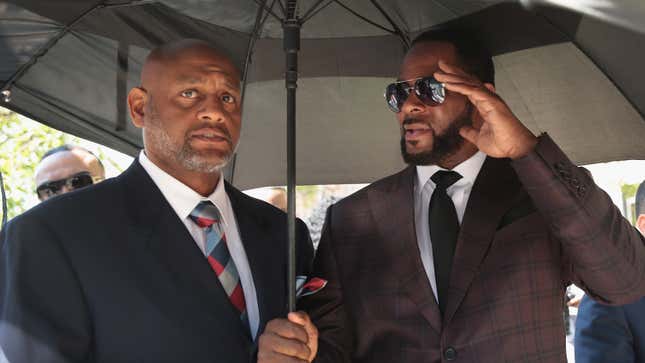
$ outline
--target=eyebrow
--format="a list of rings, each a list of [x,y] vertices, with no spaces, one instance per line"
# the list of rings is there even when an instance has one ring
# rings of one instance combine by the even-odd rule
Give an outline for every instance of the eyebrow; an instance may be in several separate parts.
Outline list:
[[[205,77],[198,77],[190,75],[177,75],[176,80],[182,83],[193,84],[199,84],[204,83],[206,82]],[[223,80],[225,86],[232,89],[238,89],[240,88],[239,84],[238,86],[233,85],[236,84],[231,82],[227,79]],[[217,71],[213,71],[219,73],[224,73],[225,75],[225,72]],[[229,78],[228,74],[225,78]]]
[[[184,75],[180,75],[176,77],[176,80],[183,83],[193,84],[204,83],[204,81],[203,77],[188,76]]]

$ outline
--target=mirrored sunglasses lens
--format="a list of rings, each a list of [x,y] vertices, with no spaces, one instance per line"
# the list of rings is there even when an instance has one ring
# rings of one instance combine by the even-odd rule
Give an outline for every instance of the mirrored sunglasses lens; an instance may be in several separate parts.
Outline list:
[[[42,185],[37,188],[37,194],[40,199],[43,199],[51,197],[58,194],[61,190],[63,185],[64,185],[64,181],[56,181],[58,182],[53,182],[47,183]]]
[[[385,96],[389,109],[396,113],[400,112],[400,107],[405,101],[407,95],[403,89],[397,84],[394,83],[387,86]]]
[[[426,77],[419,80],[415,83],[415,88],[418,96],[420,100],[428,105],[433,106],[437,106],[445,101],[445,90],[444,86],[433,77]]]
[[[69,184],[73,189],[77,189],[85,187],[90,185],[94,183],[90,175],[83,174],[85,175],[78,175],[71,178]]]

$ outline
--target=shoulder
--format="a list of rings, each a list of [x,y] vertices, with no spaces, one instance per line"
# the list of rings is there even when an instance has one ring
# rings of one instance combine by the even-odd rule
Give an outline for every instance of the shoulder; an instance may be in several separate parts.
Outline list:
[[[86,216],[95,212],[99,212],[104,208],[114,205],[115,200],[119,192],[120,186],[116,179],[108,179],[98,184],[57,196],[39,204],[22,214],[14,218],[11,222],[18,225],[25,223],[30,223],[35,220],[52,221],[50,222],[65,221],[74,218]]]
[[[415,174],[416,176],[414,167],[409,167],[394,174],[387,176],[376,181],[340,200],[332,205],[334,212],[340,212],[347,209],[354,209],[363,206],[367,207],[370,194],[388,193],[397,190],[405,185],[413,182],[413,178]]]

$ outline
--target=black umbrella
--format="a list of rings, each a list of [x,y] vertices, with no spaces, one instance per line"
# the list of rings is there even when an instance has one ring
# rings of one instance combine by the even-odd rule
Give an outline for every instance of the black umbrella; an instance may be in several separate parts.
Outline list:
[[[414,35],[439,24],[476,29],[495,56],[498,89],[518,115],[534,132],[549,131],[574,160],[584,163],[644,157],[645,145],[639,136],[645,134],[645,84],[640,68],[645,60],[645,51],[639,46],[644,39],[633,14],[644,14],[643,7],[632,2],[604,1],[606,8],[596,8],[587,1],[585,9],[591,16],[529,2],[531,11],[513,2],[496,1],[328,0],[168,0],[152,1],[25,0],[0,2],[0,73],[7,107],[51,126],[132,154],[142,146],[140,131],[127,123],[126,91],[136,84],[143,59],[150,48],[167,41],[187,37],[206,39],[230,54],[243,70],[244,92],[244,122],[242,141],[236,157],[227,171],[227,178],[239,187],[285,184],[289,187],[289,230],[293,242],[295,169],[300,184],[366,182],[402,166],[398,152],[398,129],[381,98],[384,85],[396,75],[398,64]],[[608,24],[598,18],[621,19],[626,28]],[[295,91],[300,79],[296,130]]]

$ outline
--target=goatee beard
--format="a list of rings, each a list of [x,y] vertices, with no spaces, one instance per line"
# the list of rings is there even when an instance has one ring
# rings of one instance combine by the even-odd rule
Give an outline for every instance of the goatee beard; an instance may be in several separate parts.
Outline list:
[[[412,154],[407,152],[406,148],[405,131],[402,127],[402,135],[400,141],[401,153],[404,161],[410,165],[437,165],[450,156],[455,154],[461,147],[465,140],[458,132],[464,126],[472,126],[472,105],[468,102],[465,110],[458,118],[451,122],[445,131],[441,134],[437,135],[431,127],[433,135],[433,145],[431,150],[424,151]],[[411,121],[405,120],[404,125],[408,123],[421,122],[419,121]]]

